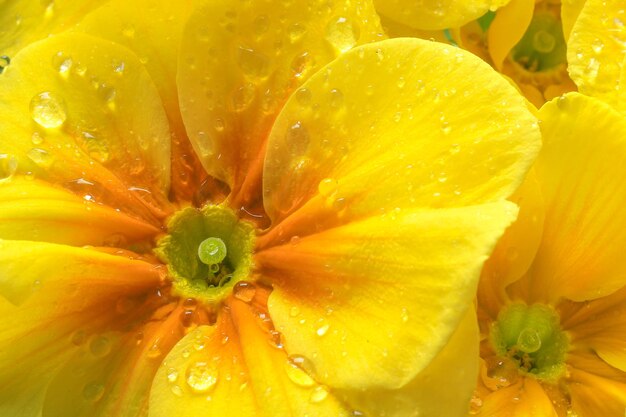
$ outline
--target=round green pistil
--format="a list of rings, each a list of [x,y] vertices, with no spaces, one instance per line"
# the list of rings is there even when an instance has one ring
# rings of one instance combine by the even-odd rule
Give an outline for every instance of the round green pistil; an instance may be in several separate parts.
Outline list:
[[[560,328],[560,319],[558,313],[549,306],[541,304],[526,305],[519,302],[508,306],[502,310],[493,324],[490,333],[490,337],[496,352],[500,357],[511,359],[518,367],[521,373],[533,375],[539,379],[552,381],[557,379],[565,373],[565,358],[569,345],[569,339],[566,333]]]
[[[209,237],[201,242],[198,248],[198,256],[201,261],[205,264],[210,266],[213,265],[219,265],[226,257],[227,253],[227,249],[225,244],[220,238],[214,237]]]
[[[566,64],[566,43],[564,37],[560,20],[549,12],[536,12],[525,34],[511,52],[511,56],[514,62],[531,72],[538,72],[550,70]]]

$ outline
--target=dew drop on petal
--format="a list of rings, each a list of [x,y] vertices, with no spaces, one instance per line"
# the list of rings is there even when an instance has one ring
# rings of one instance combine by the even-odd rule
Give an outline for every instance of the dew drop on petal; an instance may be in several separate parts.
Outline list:
[[[39,148],[33,148],[27,152],[27,155],[34,163],[43,168],[47,168],[51,166],[53,162],[53,157],[46,150]]]
[[[43,92],[36,95],[30,100],[30,111],[32,119],[41,126],[48,129],[57,128],[64,124],[67,118],[66,107],[63,99],[59,97],[55,94],[50,92]]]
[[[323,387],[321,386],[317,386],[311,393],[310,398],[310,402],[313,403],[319,403],[326,399],[328,395],[328,391]]]
[[[111,341],[108,337],[104,336],[96,336],[90,341],[89,348],[92,354],[97,357],[103,357],[109,354],[111,350],[112,345]]]
[[[105,389],[103,384],[93,382],[86,385],[83,390],[83,398],[87,401],[91,402],[95,402],[99,400],[103,397]]]
[[[357,25],[353,25],[352,22],[345,17],[338,17],[329,23],[326,29],[326,39],[338,52],[343,53],[355,46],[359,37],[359,29]]]
[[[166,373],[167,380],[172,383],[174,383],[178,378],[178,371],[174,368],[168,368],[167,372]]]
[[[210,366],[205,362],[195,362],[189,366],[186,372],[186,381],[191,390],[197,393],[205,393],[214,388],[218,380],[218,375],[217,370]]]
[[[289,360],[285,362],[284,369],[289,379],[295,384],[302,387],[310,387],[315,385],[315,381],[302,369],[296,364]]]
[[[8,154],[0,154],[0,181],[10,180],[13,176],[17,170],[18,165],[18,161],[16,157],[12,155]]]
[[[330,324],[324,324],[316,330],[316,334],[321,337],[322,336],[324,336],[328,331],[330,326],[328,325]]]
[[[240,281],[235,284],[233,288],[233,293],[234,297],[244,302],[249,303],[254,298],[256,291],[255,285],[249,282],[244,281]]]
[[[318,191],[321,196],[326,197],[330,196],[331,195],[336,192],[338,184],[337,185],[337,180],[336,180],[332,178],[324,178],[318,185]]]

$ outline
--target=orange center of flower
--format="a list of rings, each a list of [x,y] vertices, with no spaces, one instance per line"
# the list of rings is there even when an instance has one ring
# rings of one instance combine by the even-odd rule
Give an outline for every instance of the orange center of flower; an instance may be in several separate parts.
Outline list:
[[[168,234],[160,239],[155,252],[160,259],[167,264],[173,287],[173,293],[181,297],[195,299],[209,306],[215,306],[231,293],[236,283],[249,277],[252,266],[252,254],[254,246],[254,226],[250,223],[240,220],[231,209],[224,206],[208,205],[201,209],[186,208],[176,213],[168,222]]]
[[[569,346],[569,340],[567,335],[561,328],[558,314],[551,307],[540,304],[528,305],[516,303],[510,305],[501,311],[496,322],[493,323],[490,333],[491,341],[498,356],[511,360],[519,369],[524,374],[532,375],[543,380],[555,380],[561,377],[565,371],[565,356]]]

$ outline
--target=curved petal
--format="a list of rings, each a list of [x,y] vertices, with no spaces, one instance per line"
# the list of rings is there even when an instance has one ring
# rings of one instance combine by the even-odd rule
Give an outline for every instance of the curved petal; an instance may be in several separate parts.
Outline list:
[[[97,356],[102,356],[109,351],[110,340],[103,332],[119,332],[131,327],[145,312],[140,308],[127,311],[121,308],[128,304],[140,303],[161,284],[162,272],[152,264],[122,256],[116,256],[89,249],[82,249],[56,244],[3,240],[0,244],[0,313],[7,318],[0,327],[0,413],[9,416],[39,416],[48,385],[58,370],[86,343],[87,349]]]
[[[494,10],[507,4],[510,0],[419,0],[415,1],[399,0],[375,0],[376,10],[388,18],[417,29],[428,30],[434,30],[460,27],[465,24],[480,17],[490,10]]]
[[[44,38],[54,33],[58,33],[71,27],[78,22],[90,11],[96,8],[108,0],[87,0],[83,1],[67,0],[6,0],[1,3],[0,24],[0,55],[12,57],[20,50],[31,43]]]
[[[489,66],[471,54],[456,48],[418,39],[400,38],[362,46],[343,55],[313,77],[291,97],[278,118],[271,133],[264,169],[264,206],[274,225],[270,233],[259,240],[260,246],[267,246],[351,220],[401,207],[444,207],[470,205],[506,198],[519,186],[540,145],[539,133],[535,119],[526,108],[525,100]]]
[[[403,386],[425,369],[447,342],[474,297],[476,283],[483,263],[504,230],[516,216],[517,211],[514,204],[505,201],[479,206],[431,210],[402,210],[370,218],[294,240],[286,245],[273,247],[257,253],[255,258],[261,274],[272,283],[273,290],[268,302],[270,314],[278,330],[284,335],[285,347],[290,353],[302,355],[310,359],[319,380],[332,387],[345,389],[396,388]]]
[[[96,201],[134,214],[154,223],[169,210],[167,199],[170,151],[168,122],[157,92],[150,77],[134,54],[124,48],[107,41],[76,33],[58,35],[38,42],[22,50],[3,73],[0,88],[0,111],[3,116],[0,122],[0,151],[12,154],[18,159],[18,172],[29,173],[39,178],[60,184],[82,196],[89,195]]]
[[[148,241],[160,233],[160,229],[107,207],[99,205],[79,197],[68,191],[37,180],[29,180],[15,177],[9,182],[0,183],[0,239],[28,240],[67,244],[77,246],[85,245],[126,247],[139,241]]]
[[[623,62],[626,55],[626,10],[620,1],[587,0],[575,23],[568,41],[567,55],[568,69],[571,78],[577,85],[581,93],[600,98],[615,106],[619,90],[618,82]]]
[[[176,82],[177,59],[184,26],[191,12],[191,0],[171,2],[155,2],[151,0],[113,0],[86,16],[74,29],[98,37],[110,40],[131,49],[139,58],[154,81],[159,91],[171,127],[172,149],[171,161],[172,167],[172,191],[176,198],[191,201],[193,190],[197,189],[202,179],[202,169],[187,137],[180,112]]]
[[[544,198],[546,211],[542,241],[533,265],[527,277],[530,296],[527,302],[538,301],[557,301],[561,296],[577,301],[591,300],[607,295],[626,285],[626,272],[623,261],[623,247],[626,243],[626,213],[623,209],[626,199],[626,185],[622,179],[626,158],[626,119],[603,102],[576,93],[572,93],[548,103],[540,110],[544,147],[536,164],[536,169]]]
[[[410,417],[418,415],[431,416],[443,416],[450,417],[467,415],[468,405],[478,377],[478,332],[475,312],[471,307],[449,341],[444,348],[424,370],[405,386],[396,390],[370,390],[363,392],[350,392],[343,394],[347,402],[367,416]]]
[[[517,219],[506,231],[499,241],[490,257],[485,263],[482,271],[477,293],[477,304],[482,313],[486,313],[492,320],[496,320],[500,310],[505,304],[508,298],[505,290],[508,285],[520,279],[528,270],[534,259],[541,240],[544,218],[544,205],[538,181],[534,170],[531,170],[524,182],[509,200],[513,202],[519,206],[519,214]],[[511,299],[515,299],[518,293],[510,294]]]
[[[286,352],[270,344],[269,336],[259,317],[249,305],[237,300],[231,300],[228,307],[222,310],[215,325],[198,327],[179,342],[165,359],[154,380],[151,391],[149,417],[173,416],[184,417],[204,415],[234,415],[242,417],[297,417],[305,415],[324,417],[337,417],[352,415],[327,390],[312,379],[294,361],[287,357]]]
[[[488,31],[487,40],[490,56],[496,68],[501,70],[504,60],[512,49],[522,38],[532,20],[535,2],[534,0],[511,0],[511,2],[504,7],[498,10],[497,14],[490,26]]]
[[[546,393],[536,379],[528,377],[518,383],[505,388],[500,389],[488,395],[483,399],[483,403],[476,415],[479,417],[490,417],[494,416],[503,417],[559,417]]]
[[[235,5],[229,0],[205,1],[196,9],[185,28],[179,60],[178,86],[183,118],[190,138],[205,168],[209,174],[229,184],[233,192],[232,203],[234,207],[258,202],[262,164],[266,139],[278,112],[292,92],[316,71],[338,55],[356,45],[381,38],[382,31],[370,0],[322,2],[278,2],[274,0],[254,0]]]

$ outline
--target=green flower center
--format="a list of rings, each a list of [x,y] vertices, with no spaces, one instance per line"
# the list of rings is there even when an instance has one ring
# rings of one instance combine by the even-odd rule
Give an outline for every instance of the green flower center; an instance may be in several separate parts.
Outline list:
[[[536,12],[526,32],[521,40],[512,50],[511,54],[512,60],[529,71],[536,72],[550,70],[566,63],[566,43],[563,35],[561,23],[557,17],[552,13],[545,11],[543,12]]]
[[[162,262],[167,264],[173,287],[174,294],[187,298],[192,298],[213,307],[230,294],[236,282],[249,278],[252,267],[252,258],[255,234],[253,225],[238,218],[232,210],[222,206],[208,205],[201,209],[186,208],[175,213],[168,223],[168,234],[159,240],[155,252]]]
[[[495,351],[499,356],[509,358],[516,364],[522,373],[533,375],[542,380],[555,381],[565,373],[565,358],[569,345],[568,335],[560,327],[559,315],[550,307],[540,304],[529,305],[515,303],[510,305],[501,311],[496,322],[492,324],[490,335]]]

